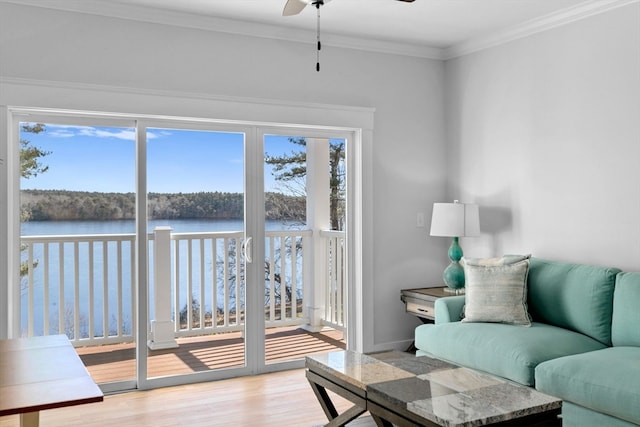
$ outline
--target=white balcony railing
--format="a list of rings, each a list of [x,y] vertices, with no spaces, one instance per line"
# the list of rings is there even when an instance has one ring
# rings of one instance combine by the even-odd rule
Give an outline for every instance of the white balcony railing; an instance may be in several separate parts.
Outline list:
[[[25,236],[20,240],[23,246],[22,258],[28,272],[22,279],[21,325],[23,335],[28,336],[65,333],[76,347],[134,341],[136,328],[135,234],[107,235]],[[172,276],[168,282],[171,301],[170,316],[174,326],[174,337],[201,335],[242,330],[244,326],[245,295],[243,263],[241,253],[243,232],[213,232],[209,233],[170,233],[169,260],[154,261],[155,235],[149,234],[149,264],[150,300],[163,290],[154,288],[164,282],[154,278],[153,262],[170,262]],[[313,236],[311,231],[267,231],[265,242],[265,325],[269,327],[305,324],[309,321],[306,302],[311,294],[310,286],[315,282],[306,274],[304,250]],[[344,325],[344,232],[321,232],[319,237],[325,242],[327,265],[322,267],[328,279],[323,283],[325,300],[313,303],[325,307],[323,324],[342,329]],[[150,303],[150,319],[154,318],[154,305]]]
[[[345,243],[344,241],[345,233],[341,231],[336,231],[322,230],[319,235],[324,239],[326,269],[325,271],[326,277],[325,292],[323,297],[324,305],[324,314],[322,320],[323,324],[340,330],[344,330],[345,320],[345,303],[346,289],[344,285],[345,281]]]

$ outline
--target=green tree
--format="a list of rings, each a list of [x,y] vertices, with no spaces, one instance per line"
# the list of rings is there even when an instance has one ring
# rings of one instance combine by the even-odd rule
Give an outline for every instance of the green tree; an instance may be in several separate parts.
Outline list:
[[[47,171],[49,167],[42,163],[41,159],[51,153],[31,145],[31,141],[26,139],[20,138],[20,153],[21,177],[27,179],[38,175]],[[22,132],[37,134],[45,132],[45,125],[39,123],[35,124],[31,124],[27,123],[22,125]]]
[[[21,177],[27,179],[38,175],[47,171],[49,167],[42,163],[42,158],[50,154],[50,153],[32,145],[30,141],[26,139],[20,138],[20,167]],[[22,125],[22,132],[27,133],[38,134],[45,131],[45,125],[39,123],[33,124],[28,123]],[[20,264],[20,274],[22,278],[27,275],[30,268],[37,268],[37,261],[30,266],[26,261]],[[21,221],[26,221],[30,218],[29,211],[21,208]],[[21,244],[21,250],[26,250],[25,246]]]
[[[273,167],[273,173],[276,180],[284,184],[291,193],[299,195],[305,192],[304,179],[307,173],[306,158],[306,146],[307,142],[305,138],[289,138],[290,142],[296,146],[305,147],[301,149],[294,149],[288,154],[277,156],[265,155],[265,162]],[[343,230],[344,226],[345,198],[345,169],[344,165],[345,155],[345,143],[341,140],[331,140],[329,157],[330,191],[330,222],[332,230]]]

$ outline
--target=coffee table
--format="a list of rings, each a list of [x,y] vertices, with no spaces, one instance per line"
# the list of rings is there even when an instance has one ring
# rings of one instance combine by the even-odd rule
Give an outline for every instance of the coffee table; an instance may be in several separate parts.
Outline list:
[[[339,351],[306,357],[307,378],[329,420],[328,426],[342,426],[368,410],[378,426],[430,426],[469,427],[489,425],[506,426],[560,426],[561,400],[544,394],[528,387],[429,357],[394,351],[367,355],[351,351]],[[326,390],[334,392],[352,402],[353,406],[342,414],[338,414]]]

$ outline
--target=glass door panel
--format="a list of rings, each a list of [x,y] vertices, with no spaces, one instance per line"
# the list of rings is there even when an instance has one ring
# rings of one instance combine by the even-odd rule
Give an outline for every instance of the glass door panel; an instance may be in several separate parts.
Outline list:
[[[130,388],[135,381],[136,367],[134,335],[136,330],[134,245],[135,237],[135,132],[133,124],[115,125],[98,119],[44,117],[42,122],[19,122],[21,171],[20,190],[21,235],[20,326],[22,336],[61,334],[67,335],[96,382],[110,389]]]
[[[244,239],[244,162],[245,134],[196,129],[188,125],[183,128],[146,128],[147,162],[147,200],[149,243],[149,340],[147,352],[147,377],[151,378],[246,367],[245,334],[245,290],[243,249]]]
[[[264,169],[265,211],[265,276],[264,280],[265,320],[265,363],[270,364],[303,359],[305,355],[345,348],[344,332],[344,267],[344,221],[345,175],[344,158],[345,140],[284,135],[264,135],[265,165]]]

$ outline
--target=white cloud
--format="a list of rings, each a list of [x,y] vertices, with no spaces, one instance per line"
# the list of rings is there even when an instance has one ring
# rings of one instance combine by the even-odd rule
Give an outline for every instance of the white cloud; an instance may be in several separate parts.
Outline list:
[[[105,128],[101,128],[85,127],[80,129],[80,135],[84,136],[102,138],[114,138],[124,140],[135,141],[135,130],[131,129]]]
[[[46,124],[47,136],[59,138],[69,138],[77,136],[100,138],[112,138],[130,141],[135,141],[136,133],[135,129],[131,128],[109,128],[85,126],[55,125],[50,124]],[[154,139],[170,135],[170,132],[153,132],[147,131],[147,139]]]

